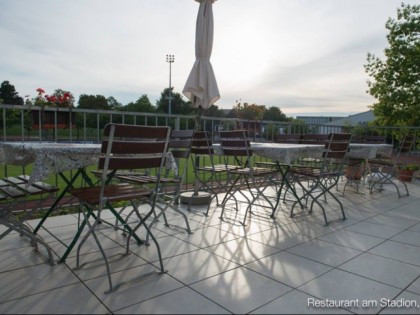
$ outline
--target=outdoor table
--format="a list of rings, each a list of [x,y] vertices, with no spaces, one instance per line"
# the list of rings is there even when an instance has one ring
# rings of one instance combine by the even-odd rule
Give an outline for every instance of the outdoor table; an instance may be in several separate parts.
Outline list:
[[[287,187],[291,191],[293,195],[303,208],[303,206],[295,190],[288,180],[287,175],[288,170],[292,162],[304,157],[321,158],[325,146],[321,144],[301,144],[279,143],[263,143],[251,142],[251,149],[254,154],[271,160],[277,164],[281,177],[280,187],[276,194],[276,202],[269,217],[274,218],[275,212],[278,206],[280,200],[283,187]],[[215,154],[223,155],[220,144],[213,144]],[[279,166],[285,166],[283,168]]]
[[[33,169],[30,175],[30,183],[47,179],[52,174],[58,174],[63,177],[62,172],[70,170],[83,169],[87,166],[97,164],[99,158],[101,145],[97,144],[73,143],[39,142],[5,142],[1,144],[2,156],[2,163],[7,164],[23,166],[34,163]]]
[[[77,178],[82,177],[89,186],[94,185],[86,171],[86,167],[92,165],[97,165],[101,152],[101,144],[69,143],[35,142],[5,142],[0,145],[0,160],[5,164],[24,166],[34,162],[34,166],[28,183],[46,179],[52,174],[58,174],[66,183],[65,187],[55,200],[52,205],[42,218],[34,230],[34,234],[36,234],[50,214],[53,211],[69,189],[73,188]],[[68,246],[58,239],[57,240],[68,248],[61,258],[59,262],[64,262],[67,257],[76,243],[86,223],[86,219],[84,219],[72,241]],[[168,155],[166,167],[176,168],[176,162],[172,155]],[[124,220],[115,210],[111,209],[122,224],[126,225]],[[63,172],[77,169],[76,173],[71,172],[69,179]],[[143,243],[135,233],[133,236],[138,243]]]
[[[370,165],[369,164],[369,160],[374,158],[380,155],[385,156],[391,156],[393,147],[391,144],[379,143],[350,143],[348,157],[350,159],[363,160],[367,171],[367,175],[371,173]],[[364,183],[366,178],[364,178]]]
[[[393,146],[391,144],[377,143],[350,143],[350,150],[348,156],[349,158],[362,159],[366,160],[375,158],[378,155],[390,155],[392,151]]]
[[[272,212],[271,217],[274,218],[274,215],[279,202],[282,190],[285,186],[289,188],[296,199],[299,200],[299,199],[295,191],[288,181],[287,176],[288,167],[295,161],[304,157],[309,157],[317,159],[322,157],[322,154],[326,146],[322,144],[302,144],[257,142],[251,142],[251,150],[257,155],[271,160],[279,165],[285,165],[286,169],[279,168],[282,178],[281,184],[277,194],[277,198],[276,205]],[[348,158],[364,159],[369,170],[368,160],[373,158],[378,154],[389,154],[392,149],[392,145],[386,144],[368,144],[350,143],[349,147]],[[215,154],[222,155],[221,147],[220,144],[213,144]]]

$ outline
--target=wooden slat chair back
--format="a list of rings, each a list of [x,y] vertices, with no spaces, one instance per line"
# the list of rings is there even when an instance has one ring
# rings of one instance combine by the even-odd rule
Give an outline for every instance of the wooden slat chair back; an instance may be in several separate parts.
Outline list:
[[[116,290],[122,283],[114,286],[112,282],[110,267],[106,253],[96,232],[100,222],[102,227],[107,221],[101,218],[101,214],[104,209],[109,209],[122,225],[129,234],[126,240],[126,254],[128,254],[131,237],[137,237],[136,232],[142,225],[152,238],[157,248],[161,272],[164,272],[163,264],[159,244],[151,232],[146,222],[154,212],[161,183],[160,180],[164,167],[169,145],[170,127],[160,127],[114,124],[105,125],[101,149],[101,156],[98,163],[98,169],[102,171],[100,178],[99,185],[91,187],[70,190],[71,194],[79,199],[83,212],[84,220],[81,229],[86,225],[90,228],[77,247],[77,268],[80,268],[80,252],[88,237],[93,236],[103,257],[108,276],[109,288],[106,293]],[[143,185],[124,183],[117,183],[112,180],[116,172],[130,172],[137,171],[141,174],[153,168],[157,181]],[[139,219],[130,224],[123,219],[113,206],[114,202],[126,201],[131,204],[132,210],[128,217],[135,213]],[[142,203],[148,205],[146,214],[141,214],[139,207]],[[91,215],[95,218],[94,223],[90,222]],[[84,254],[84,259],[89,259]],[[114,224],[108,223],[114,228]],[[107,233],[103,229],[102,234]]]
[[[179,203],[179,198],[185,182],[185,178],[187,173],[192,141],[194,133],[194,130],[172,130],[171,133],[168,145],[168,150],[172,157],[172,159],[168,158],[165,169],[160,178],[161,183],[158,195],[158,202],[155,206],[162,211],[153,219],[149,226],[150,229],[156,223],[161,216],[163,216],[167,227],[169,224],[165,213],[167,209],[172,209],[183,217],[187,228],[188,233],[192,233],[189,224],[188,219],[184,213],[175,205]],[[115,176],[122,181],[140,185],[156,183],[157,177],[149,172],[145,174],[133,173],[124,174],[122,173]],[[173,160],[176,165],[168,165]],[[148,237],[145,241],[148,242]]]
[[[362,137],[364,136],[356,135],[352,135],[351,142],[352,143],[363,143],[364,138]]]
[[[305,144],[324,144],[328,141],[329,137],[329,135],[327,134],[303,134],[302,136],[301,134],[301,139],[300,143]]]
[[[302,134],[280,134],[276,136],[274,142],[277,143],[289,143],[296,144],[301,143]]]
[[[327,142],[328,138],[328,134],[302,134],[301,137],[300,143],[302,144],[317,145],[325,145]],[[299,163],[302,164],[306,164],[310,166],[315,166],[320,163],[322,162],[322,160],[317,158],[312,157],[308,156],[310,157],[304,157],[300,159]]]
[[[373,144],[377,144],[386,143],[387,138],[386,136],[374,135],[366,135],[364,136],[363,137],[363,143]]]
[[[228,158],[233,157],[237,163],[237,167],[249,167],[251,162],[251,158],[253,154],[248,136],[248,132],[245,130],[237,130],[233,131],[220,131],[220,142],[222,149],[223,156],[225,157],[225,163],[226,165],[230,164]]]

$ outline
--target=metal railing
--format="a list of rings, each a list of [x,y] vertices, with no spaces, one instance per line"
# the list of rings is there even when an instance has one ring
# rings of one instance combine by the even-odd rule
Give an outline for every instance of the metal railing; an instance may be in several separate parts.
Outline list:
[[[0,109],[0,124],[1,130],[0,141],[35,141],[100,142],[103,127],[110,122],[127,124],[148,125],[168,125],[175,129],[194,129],[197,116],[191,115],[172,115],[160,113],[151,113],[108,110],[95,110],[72,108],[42,108],[34,106],[30,107],[22,105],[11,105],[1,104]],[[284,133],[291,134],[318,133],[327,134],[331,132],[349,132],[361,135],[371,135],[378,134],[387,136],[390,140],[400,133],[411,133],[420,136],[420,127],[373,127],[365,125],[347,126],[295,123],[297,122],[283,122],[263,120],[255,121],[233,118],[210,117],[201,116],[201,128],[209,132],[216,143],[219,130],[247,129],[252,140],[260,142],[272,142],[278,134]],[[34,117],[39,119],[47,113],[52,113],[53,120],[48,129],[42,128],[41,124],[34,125]],[[74,119],[65,129],[60,121],[59,114],[72,111]]]
[[[0,104],[0,125],[1,129],[0,142],[9,141],[44,141],[63,142],[100,143],[103,127],[110,122],[126,124],[149,125],[166,125],[178,130],[189,129],[194,129],[197,116],[191,115],[171,115],[159,113],[150,113],[107,110],[95,110],[72,108],[42,108],[34,106],[30,107],[22,105],[14,105]],[[242,128],[247,129],[252,141],[261,142],[273,142],[278,134],[284,133],[291,134],[318,133],[327,134],[331,132],[349,132],[360,135],[386,135],[389,143],[394,143],[400,133],[406,133],[416,134],[416,139],[420,139],[420,127],[392,127],[346,126],[322,125],[272,121],[252,121],[240,119],[201,116],[201,128],[210,132],[213,142],[217,143],[219,130],[232,130]],[[52,113],[53,121],[45,129],[41,123],[34,124],[36,120],[40,121],[46,113]],[[59,116],[63,113],[72,113],[72,120],[63,126]],[[8,173],[6,164],[0,174],[0,178]],[[27,173],[26,168],[22,168],[22,173]]]

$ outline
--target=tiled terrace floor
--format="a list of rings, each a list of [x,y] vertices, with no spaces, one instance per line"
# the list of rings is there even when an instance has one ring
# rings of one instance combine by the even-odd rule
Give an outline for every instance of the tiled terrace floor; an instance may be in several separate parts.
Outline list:
[[[1,241],[0,276],[0,313],[116,313],[152,314],[157,313],[237,313],[371,313],[420,313],[420,182],[409,184],[410,196],[399,199],[393,187],[381,192],[357,194],[350,187],[343,198],[348,219],[343,222],[332,203],[328,215],[331,223],[325,227],[320,211],[316,208],[312,214],[300,213],[293,219],[289,218],[290,203],[282,204],[275,220],[269,219],[266,208],[255,209],[260,215],[252,215],[245,227],[233,220],[236,211],[227,211],[231,218],[220,221],[220,210],[213,204],[209,217],[204,217],[202,209],[187,213],[194,234],[185,233],[183,219],[176,215],[170,216],[171,227],[165,227],[161,220],[154,230],[164,255],[165,274],[153,274],[122,286],[115,292],[104,294],[108,284],[103,263],[89,264],[76,271],[75,250],[65,263],[49,266],[41,255],[34,252],[27,242],[16,234],[8,235]],[[121,245],[125,240],[121,233],[108,228],[102,231],[102,239],[108,254],[113,255],[111,266],[115,283],[158,269],[156,247],[131,245],[132,254],[126,257],[115,255],[123,252]],[[77,215],[48,218],[46,226],[63,240],[72,239],[77,221]],[[99,256],[91,237],[83,250],[82,262]],[[50,243],[55,253],[61,256],[64,246],[43,232],[42,236]],[[339,308],[315,306],[321,301],[342,304]],[[397,301],[399,308],[385,302],[393,300]]]

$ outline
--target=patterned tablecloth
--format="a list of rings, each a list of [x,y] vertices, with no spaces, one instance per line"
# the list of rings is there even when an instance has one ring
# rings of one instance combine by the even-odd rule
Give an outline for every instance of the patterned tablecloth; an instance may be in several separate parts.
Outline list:
[[[1,144],[1,151],[0,159],[5,164],[20,165],[22,166],[34,163],[33,171],[30,175],[31,179],[30,182],[40,181],[48,178],[51,174],[84,167],[97,164],[100,154],[101,144],[61,143],[33,142],[7,142]]]
[[[378,155],[384,155],[388,156],[391,155],[393,146],[389,144],[367,144],[351,143],[350,146],[350,151],[348,156],[351,158],[368,159],[372,159],[376,157]]]
[[[261,143],[251,142],[251,148],[254,154],[263,157],[276,161],[289,164],[295,160],[302,157],[314,157],[318,158],[322,156],[324,145],[298,144],[274,143]],[[215,154],[221,155],[222,153],[220,144],[213,144],[214,148]]]
[[[6,164],[19,165],[23,166],[34,162],[34,166],[30,178],[30,183],[46,179],[52,174],[82,168],[88,166],[97,164],[100,156],[101,144],[63,143],[33,142],[5,142],[0,145],[0,162]],[[171,153],[168,157],[166,167],[176,171],[177,167],[176,162]]]
[[[324,149],[324,145],[298,144],[274,143],[251,143],[251,147],[254,154],[276,161],[288,164],[292,163],[293,161],[303,157],[309,157],[320,158]]]
[[[298,144],[276,143],[258,143],[252,142],[251,147],[254,154],[276,161],[289,164],[298,159],[304,157],[321,158],[324,149],[324,145]],[[392,145],[384,144],[366,144],[350,143],[350,151],[348,155],[351,158],[370,159],[374,158],[378,154],[390,154],[392,150]],[[221,148],[219,144],[214,144],[214,149],[216,154],[221,154]]]

